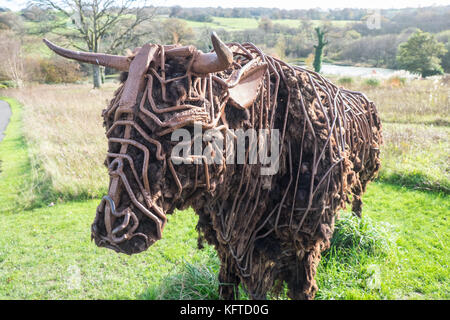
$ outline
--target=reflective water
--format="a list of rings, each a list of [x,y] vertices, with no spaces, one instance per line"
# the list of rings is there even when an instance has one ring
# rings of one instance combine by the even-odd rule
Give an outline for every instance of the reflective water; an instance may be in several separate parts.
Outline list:
[[[346,76],[355,77],[370,77],[385,78],[389,78],[393,76],[397,76],[405,78],[414,78],[418,76],[412,74],[407,71],[403,70],[396,70],[383,68],[367,67],[347,66],[328,64],[323,64],[322,67],[321,74],[328,75]]]

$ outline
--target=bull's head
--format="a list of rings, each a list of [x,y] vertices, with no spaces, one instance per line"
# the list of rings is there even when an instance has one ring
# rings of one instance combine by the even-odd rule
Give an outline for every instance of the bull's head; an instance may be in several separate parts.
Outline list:
[[[171,140],[171,133],[181,127],[191,130],[194,123],[201,123],[203,128],[217,128],[226,130],[236,122],[227,115],[245,114],[257,97],[267,71],[267,64],[258,56],[253,55],[242,48],[239,54],[234,52],[213,33],[211,38],[214,49],[211,53],[204,53],[191,46],[162,45],[148,44],[134,50],[132,56],[124,56],[79,52],[63,49],[44,39],[48,47],[61,56],[79,61],[113,68],[123,72],[123,84],[117,91],[108,108],[103,111],[109,147],[106,162],[110,176],[109,191],[98,206],[95,220],[92,226],[92,236],[96,244],[129,254],[137,253],[145,250],[162,236],[162,231],[166,223],[166,214],[191,204],[198,195],[213,192],[217,184],[221,183],[226,166],[208,165],[193,156],[191,164],[177,166],[172,163],[171,152],[174,144]]]

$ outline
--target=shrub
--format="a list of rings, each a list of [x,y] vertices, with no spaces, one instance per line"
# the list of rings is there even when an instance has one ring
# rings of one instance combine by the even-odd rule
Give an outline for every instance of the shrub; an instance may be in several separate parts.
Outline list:
[[[380,80],[379,80],[375,78],[368,78],[370,79],[366,79],[364,82],[365,85],[371,87],[378,87],[380,84]]]
[[[349,85],[353,83],[353,78],[349,77],[343,77],[338,79],[338,83],[342,85]]]
[[[400,68],[407,70],[411,72],[421,74],[422,78],[429,76],[440,74],[443,74],[443,70],[440,65],[441,61],[440,57],[444,55],[447,51],[444,44],[437,41],[434,35],[429,33],[419,30],[409,38],[407,42],[400,44],[397,55],[397,63]]]
[[[41,74],[40,82],[51,83],[73,83],[82,79],[82,75],[79,64],[62,58],[57,57],[53,59],[41,59],[39,62],[39,70]]]
[[[385,82],[390,86],[393,87],[401,87],[405,85],[406,83],[406,78],[401,77],[397,76],[394,76],[390,78]]]
[[[426,70],[422,72],[422,76],[423,78],[436,75],[442,75],[444,72],[443,68],[439,65],[437,65],[432,68],[428,70]]]
[[[187,17],[186,19],[188,20],[200,22],[213,22],[213,18],[210,16],[206,14],[194,14],[192,15]]]

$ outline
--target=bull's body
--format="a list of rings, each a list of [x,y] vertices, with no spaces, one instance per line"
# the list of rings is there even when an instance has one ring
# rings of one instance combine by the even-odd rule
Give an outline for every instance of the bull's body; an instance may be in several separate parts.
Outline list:
[[[206,193],[191,204],[200,217],[198,229],[207,241],[215,246],[221,260],[220,282],[237,285],[242,282],[253,298],[264,298],[270,289],[280,289],[283,282],[288,284],[290,299],[312,299],[317,291],[314,276],[323,250],[328,248],[333,231],[335,218],[338,209],[343,208],[348,194],[353,194],[353,213],[361,215],[361,195],[367,184],[379,169],[380,122],[375,107],[360,94],[338,89],[333,85],[312,72],[296,68],[283,70],[287,82],[280,82],[278,95],[285,98],[276,105],[274,128],[278,128],[284,137],[281,147],[280,170],[276,175],[269,177],[259,176],[257,166],[226,168],[233,173],[225,175],[225,181],[219,185],[213,196]],[[235,296],[235,287],[223,285],[221,295],[230,298]],[[310,81],[322,81],[323,88],[331,88],[328,92],[312,86]],[[346,102],[333,106],[333,96],[335,101],[347,101],[354,100],[354,104]],[[317,102],[316,93],[323,99],[323,107]],[[287,90],[291,95],[291,102],[287,105]],[[338,118],[332,114],[340,112],[345,116]],[[339,139],[344,139],[343,145],[335,142]],[[254,114],[259,114],[257,105]]]
[[[214,245],[221,261],[220,293],[223,298],[237,298],[237,284],[242,283],[253,299],[265,298],[267,292],[281,290],[283,282],[287,283],[289,297],[296,299],[313,299],[317,289],[314,278],[321,252],[329,247],[337,211],[349,201],[348,195],[353,194],[353,212],[361,215],[361,196],[368,182],[374,177],[380,166],[381,125],[375,106],[362,94],[341,89],[314,72],[292,66],[264,54],[251,44],[229,44],[235,60],[226,67],[214,62],[217,68],[207,72],[195,63],[202,59],[206,61],[213,56],[196,56],[192,48],[153,46],[142,47],[127,68],[125,59],[120,60],[120,69],[127,69],[128,76],[103,114],[109,141],[107,164],[111,175],[110,189],[107,199],[100,204],[92,231],[97,244],[130,254],[144,250],[160,237],[166,220],[165,215],[175,208],[193,207],[198,215],[199,239]],[[260,175],[261,164],[207,164],[203,161],[174,166],[171,160],[172,143],[169,134],[179,127],[191,130],[194,122],[200,122],[204,129],[215,127],[226,132],[232,129],[276,129],[280,131],[278,170],[274,175]],[[258,142],[256,137],[247,147]]]

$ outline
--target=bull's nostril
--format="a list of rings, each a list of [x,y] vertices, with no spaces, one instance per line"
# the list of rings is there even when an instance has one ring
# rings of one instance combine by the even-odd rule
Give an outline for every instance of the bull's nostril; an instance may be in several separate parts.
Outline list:
[[[138,253],[146,250],[153,242],[153,241],[148,242],[150,241],[146,235],[142,234],[137,234],[134,236],[129,240],[130,244],[129,250],[132,251],[129,253]]]

